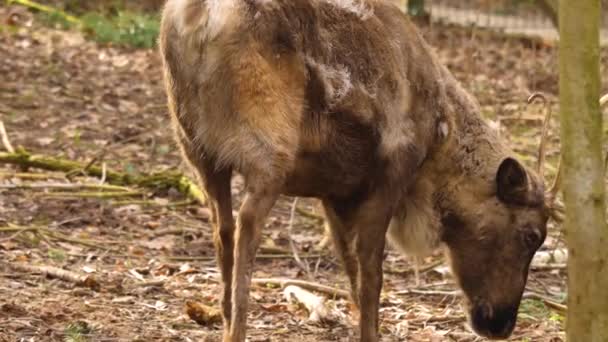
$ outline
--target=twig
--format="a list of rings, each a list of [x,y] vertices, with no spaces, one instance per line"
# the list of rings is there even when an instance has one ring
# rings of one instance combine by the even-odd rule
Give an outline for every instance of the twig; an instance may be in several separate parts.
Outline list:
[[[534,93],[527,100],[528,104],[532,104],[535,100],[540,99],[543,103],[546,110],[546,114],[543,123],[541,137],[538,154],[538,162],[537,169],[540,179],[544,179],[544,166],[546,154],[546,149],[547,139],[551,117],[552,117],[552,111],[547,99],[542,93]]]
[[[15,151],[12,145],[11,144],[7,133],[3,122],[1,120],[0,123],[0,137],[5,148],[9,153],[14,153]]]
[[[296,263],[307,275],[310,279],[310,270],[308,264],[306,264],[301,260],[293,239],[293,227],[297,205],[298,199],[296,196],[293,201],[290,213],[290,216],[288,228],[288,234],[289,242],[292,254]]]
[[[539,294],[532,292],[527,292],[523,295],[522,299],[526,299],[537,300],[542,302],[549,307],[562,312],[566,312],[567,310],[567,306],[556,302]]]
[[[137,205],[147,206],[168,207],[177,207],[188,206],[196,203],[196,201],[188,199],[189,200],[180,201],[165,203],[160,203],[154,200],[120,200],[110,201],[111,204],[116,206]]]
[[[54,174],[34,173],[26,173],[6,172],[0,172],[0,178],[15,178],[33,180],[46,180],[50,179],[65,180],[65,176],[61,175]]]
[[[561,186],[562,170],[562,157],[561,154],[558,161],[557,172],[557,173],[551,186],[548,193],[549,195],[549,200],[548,205],[550,208],[554,206],[557,195]]]
[[[36,10],[48,13],[58,15],[67,21],[73,24],[82,25],[82,21],[76,17],[66,13],[62,11],[46,5],[40,4],[36,2],[29,0],[7,0],[9,4],[13,2]]]
[[[565,269],[567,268],[567,264],[563,263],[552,263],[548,264],[540,264],[536,265],[532,264],[530,266],[531,269],[536,270],[548,270]]]
[[[608,94],[607,94],[602,97],[601,96],[600,103],[600,108],[602,108],[607,105],[608,105]]]
[[[59,279],[73,283],[80,286],[88,287],[94,290],[99,290],[100,285],[93,275],[83,275],[67,270],[51,266],[39,266],[16,263],[4,263],[9,267],[15,270],[25,272],[42,274],[49,277]]]
[[[106,180],[107,172],[106,164],[104,161],[102,164],[102,172],[101,177],[99,181],[99,184],[104,184]]]
[[[394,294],[401,295],[413,294],[416,295],[424,295],[445,296],[457,296],[461,294],[461,292],[459,291],[447,291],[427,290],[411,289],[407,289],[405,290],[399,291]]]
[[[349,292],[347,291],[331,287],[307,281],[290,279],[284,278],[254,278],[251,283],[261,285],[270,284],[279,286],[282,288],[292,285],[300,287],[307,290],[314,291],[326,294],[334,298],[341,298],[345,299],[349,298]]]
[[[111,192],[58,192],[46,193],[43,195],[44,197],[63,198],[97,198],[101,199],[114,198],[141,196],[144,194],[143,193],[136,191],[125,192],[121,191],[113,191]]]
[[[64,190],[77,189],[82,189],[105,190],[127,192],[131,193],[133,190],[129,188],[121,186],[109,185],[96,184],[66,183],[38,183],[28,184],[25,183],[21,184],[0,184],[0,189],[60,189]]]

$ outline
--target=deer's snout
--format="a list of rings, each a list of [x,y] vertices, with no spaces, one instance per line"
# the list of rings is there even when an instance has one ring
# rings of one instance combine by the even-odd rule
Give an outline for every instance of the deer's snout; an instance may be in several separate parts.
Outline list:
[[[516,322],[518,306],[492,306],[488,304],[480,304],[474,306],[471,311],[471,321],[473,328],[478,334],[491,339],[505,339],[509,337],[513,331]]]

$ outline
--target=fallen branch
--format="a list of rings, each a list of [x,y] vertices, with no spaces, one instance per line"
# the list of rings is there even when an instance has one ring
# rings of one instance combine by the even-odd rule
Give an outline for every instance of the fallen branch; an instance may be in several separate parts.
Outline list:
[[[348,299],[350,295],[348,291],[343,290],[320,284],[306,281],[283,278],[257,278],[252,280],[252,284],[265,285],[269,284],[279,286],[282,288],[292,285],[300,287],[307,290],[314,291],[326,294],[333,298],[339,298]]]
[[[65,20],[73,24],[82,25],[82,21],[76,17],[62,11],[58,9],[45,5],[29,0],[7,0],[8,4],[14,3],[43,12],[50,14],[59,16]]]
[[[192,181],[180,173],[176,172],[168,172],[137,176],[127,174],[109,170],[105,172],[106,182],[113,185],[132,186],[155,189],[175,188],[181,193],[195,199],[202,204],[206,204],[206,197],[200,188]],[[56,158],[40,155],[33,155],[22,149],[18,149],[15,153],[0,153],[0,164],[9,164],[16,165],[26,168],[36,168],[51,171],[56,171],[68,173],[72,172],[85,172],[87,175],[99,178],[104,177],[104,171],[102,167],[93,165],[87,168],[84,164],[78,162]]]
[[[16,263],[6,263],[6,265],[12,269],[19,271],[39,274],[73,283],[79,286],[82,286],[90,288],[94,290],[99,290],[100,285],[94,277],[93,275],[83,275],[67,270],[51,266],[39,266]]]
[[[303,305],[309,311],[309,320],[313,322],[328,321],[330,318],[330,312],[325,304],[325,298],[316,295],[298,286],[290,285],[285,287],[283,293],[286,300],[291,302],[295,300]]]

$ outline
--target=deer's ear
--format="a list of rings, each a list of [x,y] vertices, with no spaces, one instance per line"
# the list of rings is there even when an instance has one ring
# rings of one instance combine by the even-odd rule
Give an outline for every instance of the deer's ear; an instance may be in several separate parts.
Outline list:
[[[516,160],[512,158],[507,158],[502,161],[498,169],[496,177],[497,195],[500,200],[506,203],[518,204],[525,203],[527,198],[528,184],[528,176],[524,167]]]

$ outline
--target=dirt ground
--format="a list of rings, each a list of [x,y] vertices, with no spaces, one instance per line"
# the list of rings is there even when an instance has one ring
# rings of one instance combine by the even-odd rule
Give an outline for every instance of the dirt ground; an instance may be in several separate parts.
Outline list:
[[[127,197],[106,197],[79,189],[44,186],[50,184],[100,183],[82,174],[68,174],[0,165],[0,341],[219,341],[221,323],[197,324],[185,313],[186,302],[191,301],[217,307],[219,291],[207,208],[185,200],[178,191],[141,189]],[[108,169],[134,174],[171,170],[189,172],[182,163],[168,127],[159,56],[155,50],[138,50],[100,46],[84,39],[80,33],[46,28],[27,16],[13,28],[0,30],[0,118],[4,123],[13,146],[21,146],[31,152],[84,162],[97,161]],[[544,111],[542,105],[526,105],[526,99],[532,92],[543,91],[554,105],[558,88],[556,47],[524,39],[513,39],[453,27],[423,26],[424,34],[435,47],[441,59],[480,101],[484,112],[526,162],[534,165]],[[413,261],[387,250],[381,312],[383,341],[480,341],[467,326],[459,297],[451,292],[457,288],[445,267],[441,252],[420,262],[420,283],[416,285]],[[319,248],[323,229],[312,200],[300,199],[292,216],[293,198],[282,198],[268,220],[262,247],[256,265],[255,277],[301,279],[346,290],[345,276],[331,248]],[[310,322],[305,308],[285,299],[280,286],[260,283],[252,288],[248,332],[250,341],[354,341],[352,308],[346,300],[327,297],[327,304],[333,311],[332,319],[320,323]],[[524,300],[512,341],[563,341],[563,312],[549,304],[565,301],[565,270],[561,265],[533,268],[527,289],[551,300]],[[96,279],[96,287],[41,274],[42,266],[53,266]],[[553,119],[549,140],[547,172],[552,178],[559,151],[557,118]],[[558,225],[553,224],[544,251],[564,247]],[[233,193],[239,199],[243,182],[236,176]],[[303,263],[295,263],[289,240],[294,243]],[[608,65],[608,54],[603,50],[603,75]],[[37,266],[29,271],[16,268],[15,264]],[[9,9],[2,4],[0,18],[6,18]],[[293,217],[291,235],[287,229]]]

